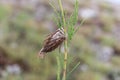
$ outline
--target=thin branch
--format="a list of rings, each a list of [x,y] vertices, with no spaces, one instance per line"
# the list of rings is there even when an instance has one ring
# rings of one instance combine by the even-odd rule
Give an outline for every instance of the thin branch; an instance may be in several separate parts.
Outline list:
[[[68,53],[67,48],[67,40],[65,40],[65,44],[64,45],[65,49],[64,58],[64,65],[63,69],[64,67],[63,72],[63,80],[66,80],[66,76],[67,68],[67,57]],[[59,2],[60,9],[62,14],[63,26],[65,33],[66,36],[67,34],[67,32],[65,26],[66,28],[66,23],[64,13],[62,4],[61,0],[58,0]]]

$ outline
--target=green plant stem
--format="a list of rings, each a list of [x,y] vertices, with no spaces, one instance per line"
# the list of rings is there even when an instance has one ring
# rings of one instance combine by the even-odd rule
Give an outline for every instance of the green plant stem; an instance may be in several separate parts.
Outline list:
[[[67,80],[66,79],[67,75],[66,77],[67,73],[66,75],[67,71],[67,58],[68,54],[67,47],[67,39],[65,42],[65,47],[64,60],[64,65],[63,69],[64,67],[63,72],[63,80]]]
[[[63,73],[63,80],[66,80],[66,76],[67,68],[67,54],[68,56],[67,46],[68,44],[66,39],[65,42],[64,46],[65,50],[64,55],[64,60]],[[66,23],[63,9],[61,0],[58,0],[59,2],[60,9],[62,14],[62,18],[63,24],[65,26],[63,26],[65,33],[65,35],[67,35],[67,31],[65,27],[66,27]]]
[[[61,70],[60,62],[59,55],[57,55],[57,64],[58,68],[57,72],[58,70],[57,75],[57,80],[60,80],[60,76]]]
[[[62,4],[61,0],[58,0],[61,12],[62,16],[63,23],[64,27],[63,25],[64,29],[66,24],[64,13]]]

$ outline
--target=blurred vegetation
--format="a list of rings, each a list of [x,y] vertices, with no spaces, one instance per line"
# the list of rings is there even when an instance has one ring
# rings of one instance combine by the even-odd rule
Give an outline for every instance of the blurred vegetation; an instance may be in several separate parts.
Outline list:
[[[27,5],[28,3],[23,4],[19,2],[17,3],[12,4],[5,2],[7,3],[2,3],[2,0],[0,0],[0,80],[56,80],[57,70],[57,65],[56,56],[60,54],[58,53],[58,49],[57,49],[46,56],[44,60],[42,60],[37,56],[40,49],[42,47],[43,41],[47,35],[56,29],[56,25],[53,21],[53,14],[54,16],[53,10],[50,6],[46,0],[42,1],[43,0],[38,0],[38,2],[34,3],[33,2],[34,6],[33,5],[29,6]],[[117,5],[113,6],[110,5],[112,4],[97,1],[93,0],[94,4],[91,0],[90,1],[86,0],[82,1],[82,0],[78,2],[80,3],[78,14],[79,15],[78,20],[78,24],[74,27],[79,27],[79,23],[80,24],[82,19],[86,18],[85,22],[84,23],[79,29],[77,33],[73,38],[71,42],[71,44],[69,48],[68,65],[69,65],[68,71],[70,71],[79,61],[80,63],[79,67],[75,70],[69,78],[69,80],[119,80],[120,78],[120,48],[119,44],[120,38],[120,27],[119,29],[120,24],[120,20],[118,16],[119,10]],[[13,74],[9,74],[6,69],[6,66],[11,65],[13,64],[18,64],[21,68],[21,73],[18,75]],[[70,15],[74,8],[74,0],[64,0],[63,5],[64,8],[67,13],[66,15]],[[84,12],[85,16],[82,15],[82,10],[87,10],[85,9],[90,9],[88,13],[93,15],[92,10],[96,11],[95,12],[93,18],[89,17],[87,18],[85,17],[89,15]],[[63,56],[63,54],[60,55]]]

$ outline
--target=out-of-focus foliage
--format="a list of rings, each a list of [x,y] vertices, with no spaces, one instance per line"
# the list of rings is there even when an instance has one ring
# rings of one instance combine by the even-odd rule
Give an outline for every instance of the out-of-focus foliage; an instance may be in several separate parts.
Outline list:
[[[59,53],[58,49],[46,55],[45,59],[41,60],[42,59],[38,58],[38,54],[37,54],[42,46],[44,40],[46,36],[57,28],[56,25],[53,20],[54,13],[52,8],[46,0],[18,0],[18,2],[15,0],[0,0],[0,80],[56,80],[57,70],[57,62],[56,57],[57,57]],[[107,2],[107,0],[79,0],[78,23],[75,27],[79,27],[81,20],[86,19],[84,23],[85,24],[82,24],[77,33],[73,38],[73,39],[69,48],[68,65],[68,72],[79,62],[81,63],[80,64],[77,69],[73,72],[71,76],[69,76],[69,80],[119,80],[120,78],[120,45],[120,14],[119,16],[120,11],[119,6],[120,4],[110,3],[112,2]],[[74,8],[75,0],[62,0],[63,2],[63,6],[67,16],[70,16],[74,10],[73,11]],[[57,3],[55,0],[55,6],[57,10],[58,11]],[[64,60],[61,60],[61,64],[62,62]],[[63,55],[62,53],[61,56]]]

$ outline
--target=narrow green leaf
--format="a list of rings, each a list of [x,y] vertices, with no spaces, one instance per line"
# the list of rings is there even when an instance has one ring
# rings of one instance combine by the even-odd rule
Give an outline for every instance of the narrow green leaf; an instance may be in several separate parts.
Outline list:
[[[53,3],[49,1],[50,6],[54,9],[55,15],[54,21],[60,29],[63,25],[62,16],[60,11],[57,11],[57,10],[53,4],[51,4]]]
[[[68,77],[72,74],[73,70],[74,72],[76,68],[77,69],[80,64],[80,63],[79,61],[69,73],[68,72],[67,78],[70,78]]]
[[[74,11],[67,22],[68,30],[68,36],[69,40],[71,40],[73,35],[75,34],[75,28],[74,27],[77,22],[78,18],[78,11],[79,7],[78,0],[76,0],[75,7],[74,6]]]
[[[79,30],[80,26],[85,22],[85,19],[83,19],[82,22],[81,22],[79,27],[75,29],[75,33]]]

